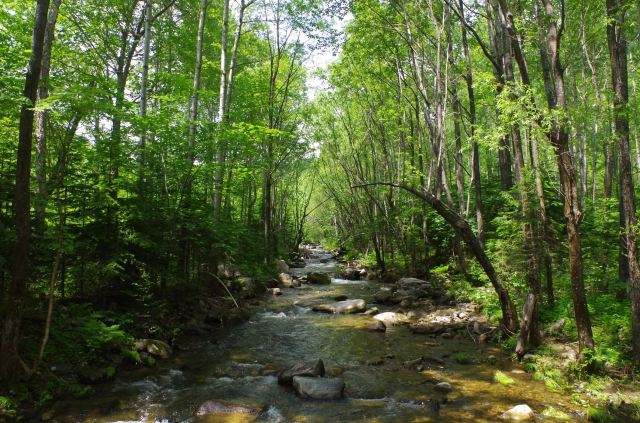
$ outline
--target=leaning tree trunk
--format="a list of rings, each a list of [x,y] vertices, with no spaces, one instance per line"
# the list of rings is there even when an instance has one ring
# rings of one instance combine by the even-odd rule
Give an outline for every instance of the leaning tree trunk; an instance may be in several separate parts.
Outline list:
[[[26,100],[21,107],[17,159],[15,196],[14,201],[16,236],[13,253],[13,270],[11,283],[6,300],[5,315],[0,342],[0,378],[6,380],[16,377],[20,368],[24,368],[24,364],[19,357],[19,348],[22,307],[26,290],[30,236],[30,188],[31,154],[33,135],[34,109],[41,72],[44,38],[49,4],[49,0],[38,0],[36,5],[31,55],[27,70],[23,95]]]
[[[489,279],[498,297],[501,306],[502,316],[502,321],[501,325],[503,332],[509,335],[515,334],[518,326],[518,320],[515,308],[507,290],[501,283],[494,268],[470,226],[466,220],[434,195],[426,191],[419,191],[409,186],[387,182],[375,182],[367,184],[359,185],[357,187],[373,186],[377,185],[388,186],[403,189],[428,204],[453,228],[457,235],[461,237],[475,257]]]

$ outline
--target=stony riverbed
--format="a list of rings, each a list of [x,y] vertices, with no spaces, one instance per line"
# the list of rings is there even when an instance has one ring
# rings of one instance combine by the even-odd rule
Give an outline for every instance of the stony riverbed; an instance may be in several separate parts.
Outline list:
[[[65,404],[54,420],[106,422],[124,421],[289,422],[495,422],[514,406],[526,404],[541,419],[548,421],[582,421],[582,410],[577,409],[566,396],[549,391],[543,383],[535,381],[487,340],[492,330],[471,304],[455,304],[436,292],[425,292],[425,298],[413,304],[402,303],[402,293],[416,288],[412,282],[392,287],[351,275],[351,280],[331,277],[330,284],[303,284],[299,287],[281,288],[281,295],[271,297],[254,311],[249,320],[199,342],[190,349],[161,362],[156,368],[127,373],[103,388],[91,399]],[[278,373],[298,363],[313,363],[321,359],[325,378],[336,381],[341,398],[320,401],[302,397],[297,387],[278,384]],[[293,276],[303,278],[311,272],[335,274],[338,263],[325,251],[314,249],[304,268],[290,269]],[[348,306],[354,308],[342,313],[321,307]]]

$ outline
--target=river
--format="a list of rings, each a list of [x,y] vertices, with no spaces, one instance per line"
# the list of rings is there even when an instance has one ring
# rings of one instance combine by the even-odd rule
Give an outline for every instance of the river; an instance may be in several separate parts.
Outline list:
[[[67,404],[58,421],[114,422],[118,421],[161,422],[205,421],[236,422],[245,421],[246,415],[231,415],[224,417],[197,417],[196,413],[202,403],[213,400],[262,409],[258,422],[496,422],[501,413],[516,405],[525,403],[538,413],[550,406],[570,414],[576,422],[581,418],[568,396],[549,391],[542,382],[535,381],[494,345],[477,346],[469,337],[457,336],[451,339],[413,334],[404,326],[393,326],[384,333],[363,330],[373,319],[362,314],[334,315],[313,312],[309,305],[343,295],[349,298],[362,298],[369,303],[380,284],[373,281],[350,281],[334,278],[329,286],[303,285],[299,288],[283,289],[283,295],[266,300],[253,311],[249,320],[205,339],[196,348],[159,363],[156,368],[124,373],[113,382],[100,388],[93,398]],[[299,399],[290,389],[278,385],[275,372],[300,361],[322,359],[329,373],[341,374],[345,382],[345,399],[322,402]],[[338,263],[326,252],[316,249],[304,268],[291,270],[299,276],[312,271],[335,272]],[[405,363],[422,356],[438,357],[444,364],[418,369]],[[435,382],[448,381],[455,389],[445,397],[434,390]],[[508,387],[494,381],[495,370],[500,370],[516,381]],[[470,357],[472,364],[462,364],[453,359],[456,354]]]

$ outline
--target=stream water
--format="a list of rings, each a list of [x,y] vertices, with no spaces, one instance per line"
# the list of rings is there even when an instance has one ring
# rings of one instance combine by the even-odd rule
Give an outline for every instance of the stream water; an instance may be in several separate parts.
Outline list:
[[[245,422],[247,415],[229,415],[225,417],[196,417],[200,404],[212,400],[265,409],[256,420],[263,422],[496,422],[500,414],[518,404],[526,403],[538,413],[550,406],[570,414],[578,422],[581,418],[567,396],[549,391],[543,383],[535,381],[493,346],[477,346],[468,336],[445,339],[410,333],[405,326],[391,327],[384,333],[363,330],[373,319],[364,315],[332,315],[313,312],[309,305],[343,295],[370,301],[380,284],[372,281],[350,281],[333,278],[331,285],[283,289],[283,295],[266,301],[245,323],[233,327],[189,352],[180,353],[174,358],[161,362],[156,368],[127,373],[103,388],[91,399],[68,404],[57,421],[113,422],[117,421],[162,422],[202,421]],[[275,371],[303,360],[319,359],[323,360],[328,372],[341,373],[346,385],[344,400],[323,402],[299,399],[291,390],[278,385]],[[312,271],[335,272],[337,264],[326,252],[316,249],[304,268],[291,270],[300,276]],[[402,363],[425,355],[440,358],[446,364],[419,371]],[[507,387],[492,380],[497,369],[506,373],[517,382]],[[445,399],[433,388],[438,381],[447,381],[455,388]],[[473,364],[459,364],[451,356],[465,352],[473,360]]]

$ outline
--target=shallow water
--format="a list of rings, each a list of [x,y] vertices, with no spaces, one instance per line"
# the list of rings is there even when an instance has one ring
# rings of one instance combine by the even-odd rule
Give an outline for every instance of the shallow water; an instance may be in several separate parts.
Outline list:
[[[539,414],[549,405],[571,414],[579,422],[580,411],[571,404],[567,396],[551,392],[540,382],[533,381],[496,348],[491,346],[476,346],[470,338],[460,337],[445,339],[412,334],[404,327],[393,327],[382,333],[362,330],[373,318],[362,315],[330,315],[313,312],[310,306],[318,302],[331,301],[337,294],[370,301],[379,284],[375,282],[334,279],[329,286],[306,286],[296,289],[283,289],[284,295],[272,299],[255,311],[247,322],[231,328],[195,349],[163,362],[155,369],[145,369],[125,374],[90,399],[67,404],[58,421],[113,422],[119,421],[157,422],[238,422],[247,421],[246,416],[236,415],[223,418],[195,417],[199,406],[206,401],[219,400],[238,405],[257,407],[264,409],[257,422],[494,422],[502,412],[518,404],[526,403]],[[341,371],[346,385],[344,400],[330,402],[307,401],[297,398],[292,391],[278,385],[274,372],[302,360],[312,360],[322,358],[329,373]],[[316,250],[304,269],[291,269],[298,276],[311,271],[334,272],[337,264],[329,254]],[[402,363],[422,356],[442,358],[446,364],[432,366],[420,372]],[[495,370],[501,370],[517,381],[515,385],[504,386],[492,381]],[[434,390],[435,382],[448,381],[456,388],[446,399]],[[465,352],[475,363],[466,365],[455,363],[452,354]],[[434,411],[434,403],[441,404],[439,412]]]

